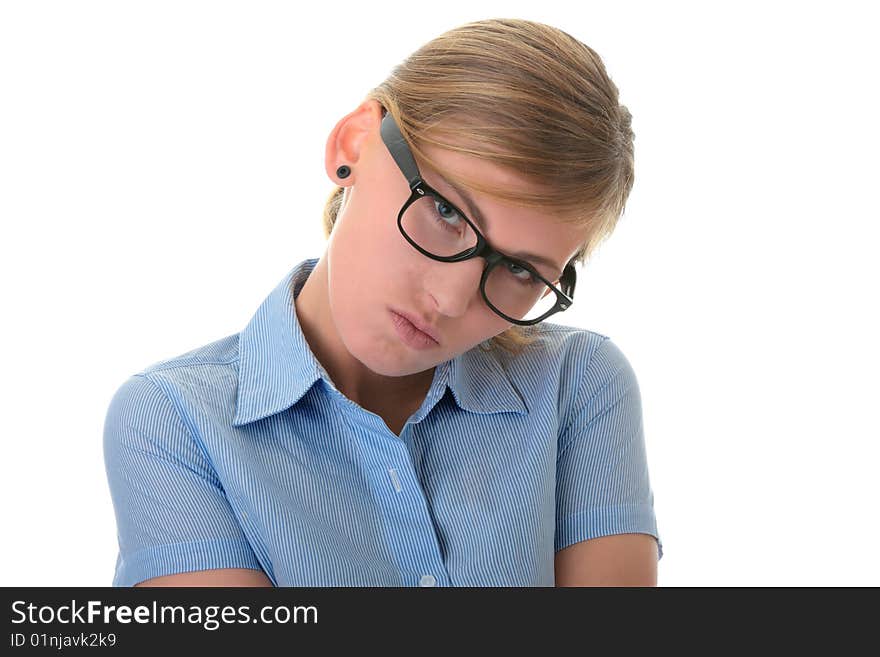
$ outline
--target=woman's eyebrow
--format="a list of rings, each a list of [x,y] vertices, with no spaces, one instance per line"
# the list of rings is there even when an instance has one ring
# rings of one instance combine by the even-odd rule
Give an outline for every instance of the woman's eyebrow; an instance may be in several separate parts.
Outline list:
[[[468,191],[452,183],[431,167],[427,166],[425,168],[438,180],[442,181],[446,186],[456,192],[460,198],[464,200],[468,212],[468,216],[474,218],[483,232],[487,232],[487,227],[488,223],[473,198]],[[553,260],[540,255],[525,251],[519,251],[514,253],[506,253],[504,254],[521,260],[525,260],[532,264],[536,263],[541,264],[551,269],[557,276],[561,275],[561,268]]]

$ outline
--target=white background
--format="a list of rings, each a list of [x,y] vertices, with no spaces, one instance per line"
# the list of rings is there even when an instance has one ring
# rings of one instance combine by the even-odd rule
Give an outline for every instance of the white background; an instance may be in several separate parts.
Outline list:
[[[634,118],[637,182],[616,232],[579,276],[576,304],[563,322],[609,334],[627,355],[639,378],[655,511],[666,554],[659,564],[659,585],[880,585],[877,398],[878,167],[877,28],[862,3],[742,3],[514,1],[414,4],[410,2],[303,3],[154,1],[148,2],[3,2],[0,6],[0,267],[3,301],[2,419],[0,585],[110,585],[116,556],[116,527],[103,464],[102,430],[109,399],[124,379],[145,366],[242,330],[263,298],[295,263],[322,253],[321,211],[332,184],[324,171],[324,145],[331,128],[405,56],[438,34],[472,19],[524,17],[560,27],[598,51]]]

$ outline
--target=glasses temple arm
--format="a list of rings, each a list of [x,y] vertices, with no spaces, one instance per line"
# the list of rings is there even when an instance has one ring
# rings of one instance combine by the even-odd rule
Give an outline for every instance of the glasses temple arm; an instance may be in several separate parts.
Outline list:
[[[381,136],[393,158],[405,176],[411,189],[419,182],[421,178],[418,168],[408,145],[400,131],[390,112],[388,112],[381,122],[380,131]]]

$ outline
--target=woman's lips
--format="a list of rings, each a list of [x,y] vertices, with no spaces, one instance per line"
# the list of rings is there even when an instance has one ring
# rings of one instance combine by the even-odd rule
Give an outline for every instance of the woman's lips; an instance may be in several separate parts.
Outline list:
[[[421,349],[437,346],[439,343],[432,335],[422,330],[407,316],[391,309],[392,322],[398,334],[405,343],[414,348]]]
[[[421,319],[419,315],[390,307],[389,309],[393,312],[409,321],[417,329],[431,337],[434,341],[438,343],[440,342],[438,332],[435,326],[430,322]]]

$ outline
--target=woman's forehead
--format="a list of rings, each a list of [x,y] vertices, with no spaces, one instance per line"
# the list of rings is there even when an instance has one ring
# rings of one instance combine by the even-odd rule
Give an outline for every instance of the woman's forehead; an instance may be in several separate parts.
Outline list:
[[[440,147],[430,143],[422,146],[425,153],[437,166],[436,167],[422,158],[415,156],[418,165],[435,174],[443,174],[446,179],[471,188],[482,186],[513,190],[536,191],[542,188],[532,180],[510,168],[469,153]],[[466,145],[460,143],[452,142],[456,146],[467,149]]]

